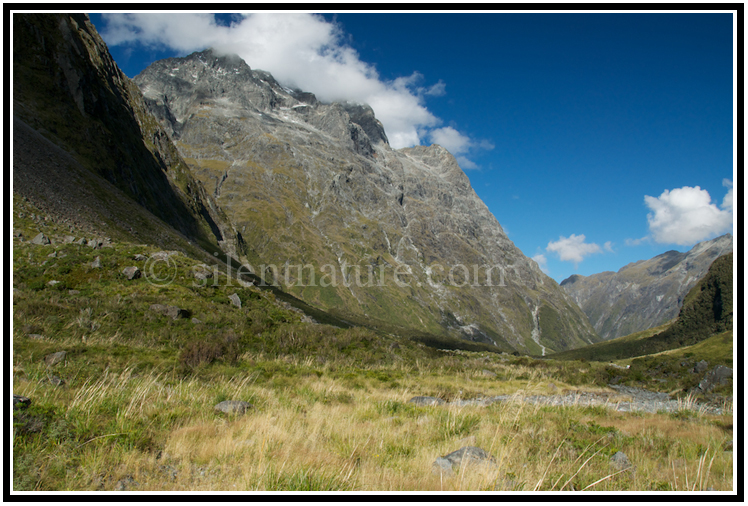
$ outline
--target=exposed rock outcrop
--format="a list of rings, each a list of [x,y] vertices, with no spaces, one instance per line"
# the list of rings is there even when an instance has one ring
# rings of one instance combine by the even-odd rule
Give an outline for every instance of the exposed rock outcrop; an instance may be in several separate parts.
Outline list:
[[[544,348],[562,350],[600,340],[574,302],[507,238],[499,223],[472,189],[468,178],[449,151],[437,145],[392,150],[382,126],[369,106],[355,103],[321,103],[311,94],[286,88],[265,71],[251,69],[241,58],[208,50],[155,62],[135,77],[148,106],[166,132],[176,140],[181,155],[206,188],[215,188],[214,196],[219,206],[229,214],[244,246],[237,251],[260,276],[312,304],[349,318],[486,343],[507,351],[518,350],[540,354]],[[530,318],[532,311],[539,311],[539,319]]]

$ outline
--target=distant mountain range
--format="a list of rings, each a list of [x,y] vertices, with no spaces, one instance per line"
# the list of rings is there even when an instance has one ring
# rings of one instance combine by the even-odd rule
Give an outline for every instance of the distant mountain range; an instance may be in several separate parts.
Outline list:
[[[132,81],[121,73],[87,15],[13,15],[14,191],[65,220],[106,232],[119,239],[179,249],[202,259],[223,254],[249,266],[268,283],[277,281],[284,290],[349,322],[407,335],[437,335],[485,343],[499,350],[536,354],[569,349],[600,340],[582,311],[555,281],[547,276],[510,241],[449,152],[436,145],[393,150],[371,108],[363,104],[319,102],[312,94],[283,87],[268,72],[253,70],[236,55],[222,55],[209,50],[154,63]]]
[[[582,359],[600,361],[616,360],[655,354],[695,345],[720,334],[729,333],[729,342],[732,341],[733,319],[733,253],[728,253],[717,258],[709,267],[707,272],[686,294],[676,319],[669,324],[580,348],[553,354],[552,358],[565,360]],[[718,341],[723,343],[728,335],[723,335]],[[717,347],[723,348],[724,344]]]
[[[704,276],[715,259],[733,251],[733,239],[730,233],[711,240],[699,243],[687,252],[668,251],[651,259],[628,264],[615,273],[609,271],[589,276],[573,275],[561,282],[561,286],[581,307],[600,336],[605,340],[627,335],[661,325],[676,317],[688,292]]]

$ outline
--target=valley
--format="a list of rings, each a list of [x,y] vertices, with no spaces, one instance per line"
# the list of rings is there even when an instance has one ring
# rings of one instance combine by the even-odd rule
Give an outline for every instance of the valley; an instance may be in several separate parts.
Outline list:
[[[614,320],[595,276],[557,284],[517,248],[476,193],[453,155],[437,144],[392,150],[382,126],[367,105],[318,101],[313,94],[285,87],[237,57],[207,50],[156,62],[133,81],[121,73],[87,15],[14,14],[13,182],[8,204],[12,225],[12,342],[7,364],[12,371],[12,492],[33,496],[33,492],[160,493],[193,491],[268,494],[275,492],[474,492],[524,495],[541,492],[734,492],[734,464],[732,236],[696,251],[637,263],[637,298],[619,314],[633,315],[667,288],[669,307],[650,310],[667,319],[604,341],[597,322]],[[602,318],[593,323],[581,299],[593,300]],[[380,283],[358,282],[372,272],[381,274]],[[642,279],[664,275],[648,286]]]

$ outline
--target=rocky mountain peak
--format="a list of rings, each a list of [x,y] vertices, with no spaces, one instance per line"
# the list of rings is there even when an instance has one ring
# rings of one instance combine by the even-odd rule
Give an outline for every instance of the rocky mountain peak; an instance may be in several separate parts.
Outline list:
[[[177,147],[193,171],[227,213],[244,241],[243,260],[256,265],[270,264],[332,269],[346,280],[333,286],[307,286],[305,275],[297,273],[288,290],[307,301],[352,320],[364,318],[433,333],[439,333],[535,353],[591,343],[598,339],[581,311],[568,296],[510,241],[499,224],[471,187],[469,179],[446,148],[436,145],[392,150],[383,127],[369,105],[350,102],[320,103],[313,94],[284,87],[269,74],[211,50],[154,63],[135,78],[152,112],[177,142]],[[376,286],[361,286],[351,280],[353,266],[364,275],[375,267],[391,280]],[[407,272],[411,284],[402,287],[391,279],[394,271]]]

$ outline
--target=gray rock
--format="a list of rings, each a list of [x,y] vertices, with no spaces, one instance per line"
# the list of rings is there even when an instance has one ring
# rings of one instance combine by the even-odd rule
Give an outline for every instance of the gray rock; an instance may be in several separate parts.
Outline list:
[[[209,279],[213,278],[213,273],[209,271],[205,270],[199,270],[193,273],[196,280],[202,281],[206,281]]]
[[[700,360],[695,366],[693,371],[696,373],[701,373],[705,372],[708,368],[708,362],[704,360]]]
[[[618,451],[612,456],[610,460],[612,465],[619,469],[625,469],[633,467],[630,461],[625,453]]]
[[[66,235],[65,237],[64,235],[63,242],[65,244],[70,244],[74,242],[75,241],[75,237],[74,236]]]
[[[704,393],[711,391],[716,386],[722,384],[726,384],[733,378],[733,372],[732,368],[720,365],[718,365],[706,374],[703,380],[698,385],[697,389]]]
[[[48,381],[49,379],[50,383],[56,386],[61,386],[65,384],[65,381],[59,377],[55,375],[51,375],[49,376],[48,377]]]
[[[58,255],[57,251],[54,251],[48,255],[47,254],[48,258],[56,258]]]
[[[92,248],[95,249],[99,249],[102,247],[103,243],[102,239],[96,238],[92,238],[87,241],[87,245]]]
[[[171,318],[174,320],[181,318],[188,318],[192,315],[189,310],[181,308],[175,306],[159,304],[152,304],[149,308],[153,311]]]
[[[13,397],[13,409],[25,409],[30,405],[31,401],[29,398],[22,396],[14,394]]]
[[[51,367],[60,363],[64,361],[66,356],[66,351],[59,351],[45,356],[44,360],[47,365]]]
[[[122,271],[125,276],[128,280],[131,280],[136,279],[141,277],[141,272],[139,268],[135,266],[130,266],[128,267],[127,267]]]
[[[87,242],[85,238],[81,238],[74,242],[77,244],[80,245],[86,245],[87,243]]]
[[[241,308],[241,301],[238,295],[238,294],[235,293],[229,296],[229,298],[230,302],[235,306],[239,308]]]
[[[60,283],[60,281],[56,280],[50,280],[47,284],[51,286],[54,286]]]
[[[159,465],[159,470],[163,473],[167,475],[173,480],[175,480],[178,474],[178,470],[173,466],[169,465]]]
[[[99,256],[97,256],[91,264],[91,268],[101,268],[102,266],[101,260]]]
[[[145,261],[149,258],[144,255],[140,254],[137,254],[132,258],[136,261]]]
[[[203,322],[197,318],[194,318],[194,316],[191,320],[193,324],[202,324]]]
[[[135,481],[133,477],[128,475],[123,478],[124,479],[119,480],[115,486],[114,491],[126,491],[139,486],[139,482]]]
[[[422,396],[417,396],[412,398],[407,402],[412,403],[421,406],[427,406],[442,405],[447,403],[442,399],[434,397]]]
[[[221,412],[228,414],[245,414],[247,410],[248,410],[253,408],[252,404],[243,401],[227,400],[219,403],[214,407],[215,410]]]
[[[81,291],[72,289],[67,292],[71,295],[79,295]]]
[[[473,446],[466,446],[443,457],[437,458],[433,464],[433,468],[434,472],[439,472],[447,474],[451,474],[454,468],[458,468],[465,466],[479,464],[495,464],[495,459],[483,449]]]
[[[39,245],[49,245],[51,242],[49,238],[42,233],[40,233],[34,237],[31,241],[32,244]]]
[[[177,251],[160,251],[150,255],[150,258],[154,259],[163,260],[167,259],[171,256],[177,255],[180,253]]]

